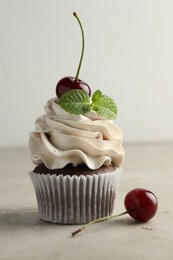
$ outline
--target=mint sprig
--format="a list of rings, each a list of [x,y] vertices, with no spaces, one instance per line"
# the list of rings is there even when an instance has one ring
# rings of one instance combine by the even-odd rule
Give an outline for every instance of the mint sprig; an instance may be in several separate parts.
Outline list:
[[[90,111],[90,100],[89,95],[84,91],[75,89],[73,90],[67,91],[59,98],[58,103],[64,110],[72,114],[84,114]]]
[[[91,108],[92,106],[92,110],[96,111],[99,114],[109,119],[115,119],[117,114],[117,107],[113,99],[107,96],[102,94],[98,89],[93,95],[92,100],[93,102]]]
[[[102,94],[103,93],[99,90],[95,91],[93,95],[92,94],[91,102],[89,96],[86,91],[75,89],[67,91],[56,101],[65,111],[66,111],[72,114],[84,114],[92,110],[103,116],[108,119],[115,119],[117,114],[117,107],[113,99],[107,96]]]

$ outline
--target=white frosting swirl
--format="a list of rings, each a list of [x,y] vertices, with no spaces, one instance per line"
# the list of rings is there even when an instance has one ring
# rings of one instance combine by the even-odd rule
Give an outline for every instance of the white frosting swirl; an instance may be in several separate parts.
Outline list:
[[[53,98],[46,103],[45,110],[45,114],[38,118],[35,123],[36,128],[35,131],[30,134],[29,147],[31,158],[34,164],[38,165],[43,162],[49,169],[63,168],[70,163],[75,166],[84,163],[91,169],[97,169],[104,165],[108,165],[112,163],[114,166],[118,168],[122,165],[124,157],[124,150],[121,144],[122,140],[122,132],[118,127],[114,125],[112,120],[108,120],[99,115],[95,112],[91,111],[84,115],[74,115],[65,111],[55,102],[56,98]]]

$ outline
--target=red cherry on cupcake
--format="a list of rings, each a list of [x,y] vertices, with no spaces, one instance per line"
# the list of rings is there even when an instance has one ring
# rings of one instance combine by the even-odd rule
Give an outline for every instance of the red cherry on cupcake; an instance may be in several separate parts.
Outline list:
[[[77,79],[73,77],[65,77],[61,79],[58,83],[56,87],[56,93],[57,97],[59,97],[65,93],[67,91],[74,89],[78,89],[86,91],[89,96],[91,95],[91,90],[87,83],[79,79],[75,80]]]
[[[80,20],[77,14],[74,12],[73,14],[77,20],[80,26],[81,31],[82,35],[82,48],[81,55],[78,67],[77,72],[75,77],[65,77],[60,80],[57,84],[56,89],[56,93],[57,97],[59,97],[65,93],[67,91],[75,89],[78,89],[86,91],[89,96],[91,95],[91,90],[87,83],[82,80],[79,79],[79,74],[83,58],[84,50],[85,41],[84,37],[84,33],[82,25]]]
[[[157,198],[154,193],[146,189],[138,188],[136,188],[127,193],[127,194],[124,200],[124,204],[126,209],[126,211],[117,215],[115,215],[109,216],[94,220],[83,226],[79,229],[75,231],[72,233],[72,237],[79,233],[91,225],[106,220],[124,215],[128,213],[131,217],[140,222],[145,222],[153,218],[157,211],[158,206],[158,202]]]

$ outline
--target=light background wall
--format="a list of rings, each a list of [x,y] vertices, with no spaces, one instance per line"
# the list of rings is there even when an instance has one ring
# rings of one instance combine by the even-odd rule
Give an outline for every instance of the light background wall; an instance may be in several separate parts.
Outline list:
[[[34,122],[37,117],[44,113],[43,107],[47,100],[55,96],[55,85],[62,77],[70,75],[75,76],[81,50],[81,36],[79,26],[72,14],[75,10],[81,18],[85,32],[86,48],[80,78],[88,82],[93,91],[99,89],[116,100],[119,110],[118,117],[116,123],[123,130],[125,142],[132,142],[165,141],[173,140],[173,0],[167,0],[78,0],[0,0],[0,127],[1,131],[0,138],[0,147],[26,145],[28,141],[28,135],[34,128]]]

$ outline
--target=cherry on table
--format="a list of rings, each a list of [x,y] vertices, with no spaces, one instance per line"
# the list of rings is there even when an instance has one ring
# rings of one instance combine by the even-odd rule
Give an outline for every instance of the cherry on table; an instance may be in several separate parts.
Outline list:
[[[143,222],[145,222],[153,218],[156,213],[158,205],[157,197],[151,191],[141,188],[136,188],[127,193],[126,198],[125,196],[124,204],[127,211],[130,216],[138,221]]]
[[[137,188],[128,192],[124,200],[124,204],[126,209],[126,211],[122,213],[116,215],[108,216],[94,220],[86,224],[79,229],[75,231],[72,233],[72,237],[84,230],[91,225],[102,221],[111,219],[117,217],[127,214],[129,214],[131,217],[140,222],[145,222],[153,218],[157,211],[158,206],[158,202],[157,198],[154,193],[146,189],[141,188]]]

